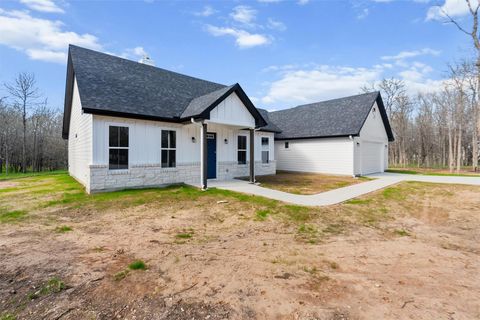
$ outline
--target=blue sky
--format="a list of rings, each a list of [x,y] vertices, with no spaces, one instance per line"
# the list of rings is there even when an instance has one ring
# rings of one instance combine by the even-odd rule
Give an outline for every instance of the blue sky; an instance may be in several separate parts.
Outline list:
[[[447,63],[474,55],[467,35],[457,31],[453,25],[442,23],[442,12],[446,11],[463,23],[469,23],[466,8],[461,0],[449,0],[445,2],[413,1],[289,1],[273,0],[251,1],[118,1],[22,0],[0,2],[0,83],[12,80],[19,71],[35,72],[40,87],[52,107],[63,108],[67,45],[71,43],[136,60],[147,54],[155,61],[156,66],[224,84],[240,83],[257,106],[273,110],[311,102],[359,93],[362,85],[393,76],[405,80],[410,93],[438,90],[447,69]],[[0,96],[5,94],[1,87]]]

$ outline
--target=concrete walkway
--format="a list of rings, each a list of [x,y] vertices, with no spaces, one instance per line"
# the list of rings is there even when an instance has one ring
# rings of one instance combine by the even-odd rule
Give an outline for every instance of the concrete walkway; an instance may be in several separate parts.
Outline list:
[[[209,181],[209,187],[213,187],[223,189],[265,197],[298,205],[311,206],[326,206],[340,203],[403,181],[415,181],[437,183],[474,185],[480,185],[480,177],[433,176],[414,175],[387,173],[369,175],[376,180],[374,180],[328,191],[312,195],[298,195],[262,187],[258,185],[251,184],[245,181],[236,179],[225,181]]]

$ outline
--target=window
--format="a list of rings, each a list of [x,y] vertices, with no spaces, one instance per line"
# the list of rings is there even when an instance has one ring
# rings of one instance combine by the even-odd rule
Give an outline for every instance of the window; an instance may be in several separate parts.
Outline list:
[[[269,138],[267,137],[262,137],[261,139],[262,149],[261,153],[262,163],[265,163],[263,164],[269,163]]]
[[[176,167],[176,132],[172,130],[161,130],[161,167],[166,168]]]
[[[129,127],[109,126],[109,169],[112,170],[124,169],[128,169],[129,145]]]
[[[284,147],[286,149],[290,148],[289,147],[289,142],[285,142]]]
[[[238,145],[238,151],[237,156],[238,164],[246,164],[247,144],[247,137],[245,136],[238,136],[238,141],[237,139]]]

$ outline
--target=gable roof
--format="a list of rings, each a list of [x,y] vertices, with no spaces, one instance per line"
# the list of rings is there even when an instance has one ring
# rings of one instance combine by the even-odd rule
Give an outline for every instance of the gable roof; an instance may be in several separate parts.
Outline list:
[[[379,92],[372,92],[368,93],[331,100],[303,105],[288,109],[268,113],[268,120],[281,129],[281,133],[276,134],[276,139],[289,139],[312,138],[352,136],[358,136],[363,126],[374,103],[377,103],[385,128],[389,141],[393,141],[394,138],[383,103],[381,96]]]
[[[72,45],[69,45],[66,88],[64,112],[63,137],[68,137],[74,78],[76,78],[83,111],[88,113],[174,122],[183,122],[186,118],[203,116],[207,117],[213,103],[219,103],[218,99],[223,97],[226,92],[236,92],[254,118],[258,127],[266,125],[265,121],[238,84],[227,86],[121,58]]]
[[[283,132],[282,131],[278,126],[274,124],[274,122],[270,120],[269,116],[270,114],[267,110],[258,108],[258,110],[262,116],[267,122],[267,125],[261,128],[261,131],[265,131],[277,133]]]

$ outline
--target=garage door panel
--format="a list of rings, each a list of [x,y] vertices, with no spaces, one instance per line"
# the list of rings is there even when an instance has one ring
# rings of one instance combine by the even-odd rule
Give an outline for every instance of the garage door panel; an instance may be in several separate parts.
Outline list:
[[[361,174],[369,174],[379,172],[383,172],[383,143],[366,142],[361,143],[361,169],[362,167]]]

